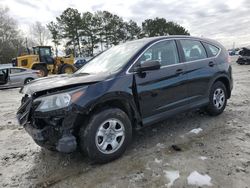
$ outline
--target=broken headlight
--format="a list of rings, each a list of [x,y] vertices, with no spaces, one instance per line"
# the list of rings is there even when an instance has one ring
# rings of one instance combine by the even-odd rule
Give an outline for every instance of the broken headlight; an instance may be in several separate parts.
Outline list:
[[[85,88],[80,88],[82,89],[72,91],[70,92],[56,94],[48,96],[40,97],[34,100],[34,103],[38,102],[39,104],[37,108],[34,110],[37,111],[44,112],[51,111],[64,108],[77,101],[80,97],[84,95],[85,91]]]
[[[59,94],[53,95],[37,98],[34,102],[40,102],[40,103],[36,109],[36,111],[38,111],[45,112],[59,109],[64,108],[70,105],[71,103],[71,95],[68,93],[63,93]]]

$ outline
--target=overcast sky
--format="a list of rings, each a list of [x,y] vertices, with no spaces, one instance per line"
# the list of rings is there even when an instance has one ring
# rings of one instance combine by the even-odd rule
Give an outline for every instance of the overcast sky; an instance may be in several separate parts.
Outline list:
[[[56,19],[54,18],[60,15],[62,11],[69,7],[76,8],[81,12],[88,11],[107,10],[120,16],[125,20],[133,19],[139,23],[148,18],[163,17],[168,20],[177,22],[189,30],[192,36],[201,36],[218,40],[228,48],[232,48],[234,41],[237,46],[241,46],[250,45],[250,0],[185,0],[0,0],[0,5],[9,7],[10,13],[18,22],[21,29],[27,32],[29,25],[37,21],[39,21],[45,24]]]

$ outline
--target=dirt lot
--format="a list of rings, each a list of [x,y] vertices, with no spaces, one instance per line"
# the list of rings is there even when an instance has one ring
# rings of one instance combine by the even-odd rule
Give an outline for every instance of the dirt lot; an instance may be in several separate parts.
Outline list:
[[[215,187],[227,187],[243,188],[250,187],[250,66],[240,66],[233,63],[234,81],[234,88],[232,96],[224,113],[218,117],[211,117],[198,111],[181,114],[166,121],[146,128],[134,134],[133,142],[122,158],[108,164],[102,165],[93,165],[84,157],[78,152],[68,155],[50,152],[37,146],[24,130],[18,126],[15,120],[15,112],[19,105],[21,96],[16,89],[6,90],[0,91],[0,187],[92,187],[168,187],[204,187],[208,186]]]

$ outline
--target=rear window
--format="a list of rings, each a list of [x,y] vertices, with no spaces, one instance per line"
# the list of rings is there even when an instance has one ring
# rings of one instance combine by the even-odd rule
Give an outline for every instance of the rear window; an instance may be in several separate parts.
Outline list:
[[[213,57],[217,55],[219,52],[219,48],[213,45],[206,43],[204,43],[205,46],[207,50],[208,54],[209,57]]]
[[[204,47],[200,41],[186,39],[184,40],[180,40],[180,42],[182,46],[184,54],[186,61],[193,61],[207,58],[207,55]]]

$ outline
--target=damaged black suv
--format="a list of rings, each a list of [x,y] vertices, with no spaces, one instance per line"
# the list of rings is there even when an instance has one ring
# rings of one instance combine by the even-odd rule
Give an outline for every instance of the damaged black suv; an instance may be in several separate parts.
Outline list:
[[[228,61],[228,53],[222,45],[215,41],[207,39],[184,36],[167,36],[142,39],[129,42],[115,46],[94,58],[78,71],[72,75],[60,75],[43,78],[33,81],[23,87],[20,92],[26,95],[22,98],[22,103],[17,113],[17,118],[21,124],[32,137],[37,144],[48,149],[69,153],[78,149],[89,156],[91,160],[100,163],[111,161],[122,155],[132,139],[132,130],[160,121],[181,112],[202,107],[211,115],[218,115],[222,113],[231,94],[232,86],[232,78],[231,67]]]

